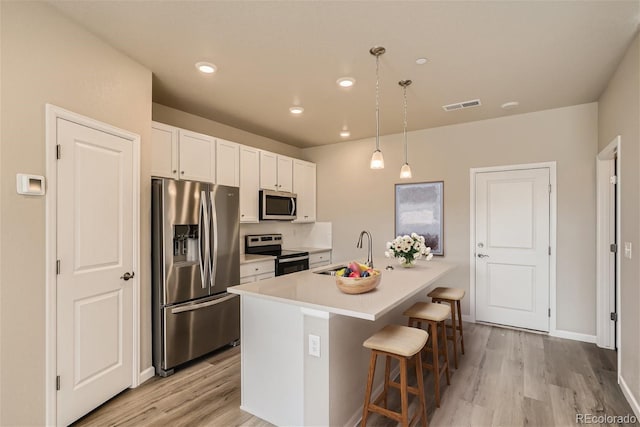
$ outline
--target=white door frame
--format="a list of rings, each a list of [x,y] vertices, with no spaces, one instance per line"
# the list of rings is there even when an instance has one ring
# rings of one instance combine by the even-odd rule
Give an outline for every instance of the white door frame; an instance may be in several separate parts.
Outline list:
[[[57,214],[56,210],[57,200],[57,160],[56,156],[57,132],[56,121],[60,118],[123,138],[133,143],[133,226],[134,248],[133,272],[140,272],[140,170],[140,139],[138,135],[46,103],[46,118],[45,133],[47,190],[45,198],[46,210],[46,265],[45,284],[46,288],[45,303],[46,316],[45,339],[45,425],[55,425],[57,408],[56,380],[57,370],[57,303],[56,280]],[[132,387],[137,387],[140,382],[140,305],[139,301],[140,289],[139,273],[133,278],[133,354]]]
[[[477,173],[510,171],[514,170],[548,168],[550,175],[551,192],[550,197],[550,235],[549,243],[551,247],[551,253],[549,267],[549,301],[551,312],[549,330],[549,334],[554,335],[556,331],[556,241],[557,210],[556,161],[539,163],[510,165],[476,168],[470,168],[470,245],[469,249],[470,271],[470,288],[469,292],[470,302],[470,322],[476,322],[476,299],[475,260],[476,246],[475,237],[476,229],[475,225],[476,221],[475,209],[476,203],[475,191],[476,185],[476,177]]]
[[[620,306],[619,302],[621,275],[621,186],[620,178],[621,174],[621,136],[619,134],[596,156],[597,184],[597,238],[596,242],[597,260],[596,266],[597,270],[597,303],[596,307],[597,313],[597,346],[614,350],[616,341],[620,348]],[[610,181],[611,166],[615,158],[617,182],[616,189],[616,242],[619,248],[615,256],[615,264],[611,265],[609,246],[610,242],[610,223],[612,219],[610,214],[612,190]],[[618,320],[616,330],[612,331],[610,316],[612,303],[618,315]],[[615,268],[615,281],[613,284],[609,273]],[[619,298],[612,301],[616,292]],[[618,339],[614,341],[614,333]]]

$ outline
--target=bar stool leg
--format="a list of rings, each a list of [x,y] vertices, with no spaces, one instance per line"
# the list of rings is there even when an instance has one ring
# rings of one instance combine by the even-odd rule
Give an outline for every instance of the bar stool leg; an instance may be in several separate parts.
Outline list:
[[[429,331],[432,343],[432,363],[434,378],[436,407],[440,408],[440,376],[439,359],[438,344],[437,323],[433,321],[428,321],[429,327]]]
[[[403,426],[408,427],[408,403],[407,364],[407,359],[404,357],[400,357],[400,377],[401,399],[401,422]]]
[[[461,304],[460,300],[457,300],[456,303],[458,312],[459,326],[460,335],[461,341],[461,351],[463,355],[465,354],[464,345],[464,341],[463,326],[461,310]]]
[[[455,301],[451,300],[449,302],[451,307],[452,325],[453,348],[454,350],[454,365],[457,370],[458,368],[458,362],[457,339],[456,332],[457,328],[456,317],[456,312]]]
[[[444,354],[446,366],[445,373],[446,371],[447,384],[450,385],[450,370],[449,366],[448,347],[447,339],[446,335],[446,326],[445,321],[441,322],[442,326],[442,338],[444,345]]]
[[[419,394],[418,397],[420,401],[421,423],[422,427],[427,427],[427,421],[426,408],[424,387],[422,365],[422,350],[414,356],[416,358],[415,362],[416,366],[416,374]]]
[[[391,357],[388,355],[386,356],[385,365],[384,389],[383,406],[384,408],[388,408],[388,403],[387,398],[388,396],[389,386],[391,367]]]
[[[375,371],[377,357],[377,353],[375,351],[371,351],[370,363],[369,368],[368,374],[368,378],[365,395],[365,400],[363,410],[363,414],[361,424],[362,427],[366,427],[366,424],[369,411],[369,407],[371,396],[373,382]]]

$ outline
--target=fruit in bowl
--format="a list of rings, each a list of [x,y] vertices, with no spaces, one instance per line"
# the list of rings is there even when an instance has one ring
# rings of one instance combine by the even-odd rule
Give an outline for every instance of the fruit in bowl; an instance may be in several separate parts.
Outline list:
[[[377,287],[380,281],[381,277],[380,271],[371,268],[365,265],[354,262],[350,262],[348,266],[337,271],[335,276],[337,288],[344,293],[351,294],[359,294],[371,291]]]

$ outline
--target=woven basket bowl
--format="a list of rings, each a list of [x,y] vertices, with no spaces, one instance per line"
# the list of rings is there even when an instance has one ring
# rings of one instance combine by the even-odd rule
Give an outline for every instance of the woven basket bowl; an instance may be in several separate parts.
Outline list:
[[[347,294],[360,294],[368,292],[376,288],[381,280],[381,275],[378,271],[377,274],[367,277],[353,278],[336,276],[336,284],[340,291]]]

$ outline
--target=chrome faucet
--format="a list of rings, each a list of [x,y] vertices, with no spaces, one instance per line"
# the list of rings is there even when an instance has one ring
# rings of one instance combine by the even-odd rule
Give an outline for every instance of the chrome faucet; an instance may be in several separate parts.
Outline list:
[[[371,268],[373,268],[372,249],[372,239],[371,235],[368,231],[364,230],[360,232],[360,235],[357,244],[357,248],[362,248],[362,243],[363,237],[365,234],[368,238],[368,256],[367,260],[365,264],[366,265]]]

